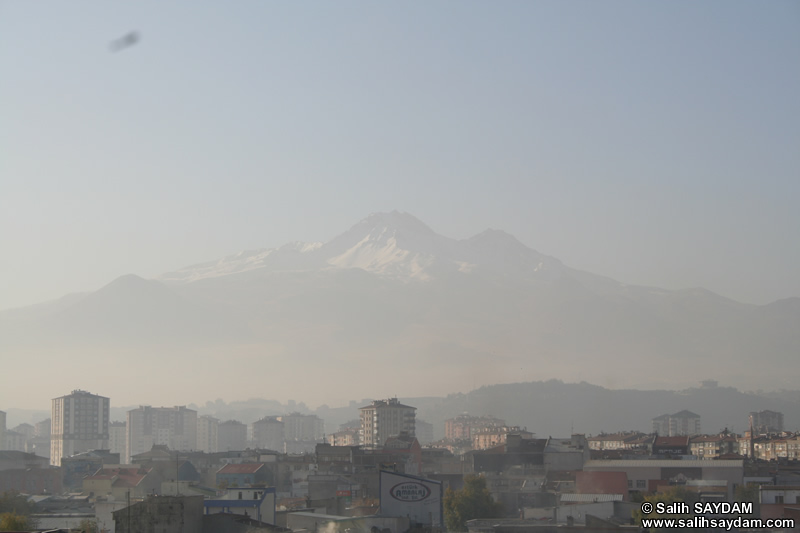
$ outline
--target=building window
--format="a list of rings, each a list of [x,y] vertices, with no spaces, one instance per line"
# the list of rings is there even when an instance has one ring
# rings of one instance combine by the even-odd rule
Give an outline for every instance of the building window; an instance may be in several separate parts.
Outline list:
[[[639,488],[646,488],[646,480],[636,480],[636,487]]]

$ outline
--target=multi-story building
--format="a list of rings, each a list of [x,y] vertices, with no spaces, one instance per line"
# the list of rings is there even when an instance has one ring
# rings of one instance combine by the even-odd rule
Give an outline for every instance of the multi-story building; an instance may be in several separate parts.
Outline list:
[[[151,450],[154,445],[166,445],[170,450],[183,451],[195,450],[197,442],[197,412],[184,406],[154,408],[149,406],[142,406],[138,408],[127,412],[126,464],[135,455]]]
[[[218,424],[218,452],[241,451],[246,449],[247,437],[247,427],[244,423],[234,420],[229,420]]]
[[[6,432],[6,424],[7,416],[4,411],[0,411],[0,451],[5,450]]]
[[[630,450],[636,448],[645,436],[643,433],[634,431],[609,434],[602,433],[596,436],[587,438],[588,445],[591,450]]]
[[[305,415],[295,412],[290,414],[279,417],[277,418],[284,423],[284,437],[286,441],[321,441],[324,435],[324,421],[315,415]]]
[[[116,421],[109,424],[109,448],[111,453],[118,453],[123,460],[129,456],[126,451],[127,443],[127,422]]]
[[[219,433],[219,420],[209,415],[204,415],[197,418],[197,450],[209,453],[215,453],[218,451]]]
[[[107,449],[109,436],[109,415],[110,399],[81,390],[75,390],[70,394],[52,400],[51,425],[51,444],[50,461],[52,465],[61,466],[61,458],[96,449]]]
[[[700,416],[688,410],[684,410],[670,416],[670,436],[686,436],[696,435],[701,433],[700,422]]]
[[[26,441],[33,438],[35,435],[35,427],[31,424],[23,423],[11,429],[14,431],[22,435]]]
[[[768,410],[757,412],[750,412],[749,419],[750,426],[756,434],[760,434],[779,433],[783,431],[784,426],[782,413]]]
[[[261,449],[267,449],[282,452],[284,451],[285,431],[285,423],[275,416],[267,416],[257,421],[252,424],[253,438],[254,447]]]
[[[503,427],[507,425],[504,420],[491,416],[473,416],[466,413],[445,421],[445,439],[449,441],[456,441],[463,440],[472,441],[473,435],[479,431],[488,428],[494,428]]]
[[[352,428],[348,428],[326,435],[326,442],[332,446],[357,446],[359,441],[359,433],[358,429]]]
[[[434,428],[433,424],[420,419],[416,419],[415,424],[415,433],[417,439],[421,445],[425,445],[429,444],[434,441]]]
[[[474,433],[472,439],[472,447],[476,450],[485,450],[506,443],[508,435],[519,435],[521,439],[533,439],[533,433],[529,432],[525,429],[515,426],[504,426],[500,427],[486,427]]]
[[[52,420],[49,418],[38,422],[34,425],[35,429],[34,437],[46,437],[49,439],[51,435],[52,424]]]
[[[386,400],[375,400],[370,405],[360,408],[360,445],[368,447],[382,447],[388,438],[400,435],[404,431],[411,437],[415,437],[415,414],[416,408],[401,404],[397,398],[391,398]]]
[[[738,437],[730,433],[722,433],[718,435],[701,435],[690,438],[690,450],[691,454],[704,459],[715,459],[724,455],[737,454],[739,450],[738,443]]]
[[[701,433],[700,424],[700,416],[688,410],[684,410],[671,415],[666,414],[652,419],[653,427],[653,432],[661,436],[687,436],[698,435]]]
[[[7,430],[5,434],[5,449],[11,451],[15,451],[26,452],[26,439],[25,435],[16,431],[12,430]]]
[[[284,442],[285,452],[293,454],[314,453],[316,444],[321,442],[324,437],[324,421],[315,415],[305,415],[295,412],[288,415],[284,415],[278,418],[284,423]]]
[[[753,457],[758,460],[769,461],[785,460],[794,461],[800,459],[800,434],[784,433],[776,435],[764,435],[751,437],[749,430],[744,436],[738,439],[739,449],[739,454],[749,457]]]
[[[49,458],[51,449],[51,428],[52,422],[50,418],[47,419],[34,424],[34,433],[32,437],[27,440],[25,448],[26,452]]]

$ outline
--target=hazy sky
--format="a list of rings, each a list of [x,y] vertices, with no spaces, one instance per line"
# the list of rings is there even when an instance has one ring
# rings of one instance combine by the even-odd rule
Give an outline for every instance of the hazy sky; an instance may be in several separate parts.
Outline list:
[[[507,230],[526,244],[569,265],[630,283],[676,288],[701,286],[742,301],[762,303],[800,293],[800,4],[796,1],[554,2],[133,2],[72,2],[1,2],[0,18],[0,309],[31,304],[77,291],[94,290],[127,272],[147,277],[242,250],[276,246],[292,240],[328,240],[371,212],[396,209],[410,212],[444,235],[463,239],[490,227]],[[112,53],[108,44],[132,31],[140,32],[139,44]]]

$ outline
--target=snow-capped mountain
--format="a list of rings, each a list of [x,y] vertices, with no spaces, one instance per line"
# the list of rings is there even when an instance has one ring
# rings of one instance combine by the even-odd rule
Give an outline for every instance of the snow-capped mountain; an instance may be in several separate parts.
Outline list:
[[[287,271],[329,267],[343,269],[356,268],[391,279],[403,281],[429,281],[458,272],[465,273],[486,271],[528,279],[551,281],[560,277],[565,269],[560,261],[531,250],[507,233],[497,230],[487,230],[469,239],[459,241],[439,235],[411,214],[394,211],[390,213],[373,213],[342,234],[326,243],[290,243],[279,248],[246,251],[212,262],[195,265],[162,275],[158,279],[165,282],[184,283],[258,270],[265,272]]]
[[[292,264],[292,259],[297,260],[299,255],[308,253],[318,249],[322,243],[313,243],[293,242],[276,249],[264,249],[243,251],[216,261],[189,266],[177,271],[167,273],[157,278],[161,281],[168,282],[187,283],[200,280],[244,272],[257,269],[265,269],[281,267],[286,267],[287,263]]]
[[[269,382],[289,398],[301,374],[304,399],[320,390],[317,400],[327,401],[324,392],[334,383],[352,385],[355,376],[380,368],[390,368],[393,381],[403,384],[404,393],[422,395],[462,390],[485,384],[546,378],[587,379],[602,385],[638,387],[656,386],[685,387],[706,376],[737,386],[770,388],[789,387],[800,378],[796,357],[800,349],[800,298],[789,299],[766,306],[742,304],[702,289],[675,291],[629,285],[571,268],[528,247],[503,231],[488,230],[462,241],[442,236],[408,213],[374,213],[327,243],[291,243],[275,249],[250,251],[171,272],[150,281],[128,275],[95,292],[26,310],[0,313],[0,352],[11,357],[37,357],[56,366],[63,379],[100,359],[123,367],[131,379],[121,380],[119,387],[170,387],[170,376],[191,365],[192,382],[209,389],[241,379],[242,368],[255,377],[282,376]],[[358,382],[359,392],[348,391],[345,396],[385,396],[382,382],[366,379]],[[149,373],[149,369],[167,366],[171,372]]]

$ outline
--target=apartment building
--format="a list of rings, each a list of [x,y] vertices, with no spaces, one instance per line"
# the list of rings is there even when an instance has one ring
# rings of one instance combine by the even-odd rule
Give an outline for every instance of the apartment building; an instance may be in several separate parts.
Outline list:
[[[749,419],[750,426],[756,434],[760,434],[779,433],[783,431],[784,427],[784,418],[782,413],[769,410],[765,410],[757,412],[750,412]]]
[[[127,412],[127,424],[126,463],[134,456],[151,450],[154,445],[165,445],[172,450],[183,451],[194,450],[197,444],[197,412],[184,406],[162,407],[140,406],[139,408]]]
[[[234,420],[229,420],[218,424],[218,452],[241,451],[247,449],[247,427],[244,423]]]
[[[51,442],[50,461],[51,465],[61,466],[61,458],[96,449],[107,449],[109,438],[109,417],[110,399],[81,390],[74,390],[71,394],[53,399],[51,413]]]
[[[375,400],[370,405],[360,408],[360,419],[361,427],[359,432],[360,444],[367,447],[382,447],[388,438],[399,435],[404,432],[411,437],[415,437],[415,414],[416,408],[401,404],[397,398],[391,398],[386,400]]]
[[[216,453],[219,449],[219,420],[209,415],[204,415],[197,418],[197,445],[196,449],[208,453]]]

